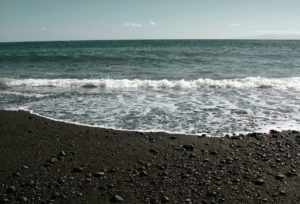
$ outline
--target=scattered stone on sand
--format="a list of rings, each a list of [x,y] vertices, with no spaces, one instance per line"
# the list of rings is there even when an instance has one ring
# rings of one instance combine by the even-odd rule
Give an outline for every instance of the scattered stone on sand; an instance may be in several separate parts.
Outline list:
[[[7,193],[12,194],[16,192],[16,187],[12,185],[13,186],[8,187],[6,190]]]
[[[105,172],[101,171],[97,172],[96,172],[92,175],[95,177],[101,177],[105,176]]]
[[[259,185],[263,185],[265,183],[263,179],[259,178],[260,179],[255,179],[253,182],[254,184]]]
[[[116,194],[114,195],[113,196],[110,200],[112,202],[122,202],[125,200],[119,195]]]
[[[194,145],[190,144],[184,144],[186,145],[182,145],[183,149],[190,151],[193,151],[194,149]]]
[[[74,167],[72,171],[74,173],[79,173],[83,172],[83,168],[81,167]]]
[[[28,198],[24,196],[21,196],[19,200],[22,202],[27,202],[28,200]]]
[[[25,165],[21,167],[23,168],[21,169],[29,169],[29,166]]]
[[[170,201],[169,197],[165,195],[163,196],[161,201],[164,203],[166,203]]]
[[[278,174],[274,176],[276,177],[275,178],[278,180],[282,180],[286,177],[282,174]]]

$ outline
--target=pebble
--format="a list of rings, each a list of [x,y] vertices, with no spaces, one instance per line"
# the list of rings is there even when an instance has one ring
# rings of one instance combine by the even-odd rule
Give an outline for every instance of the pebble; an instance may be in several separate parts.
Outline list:
[[[24,196],[21,196],[20,199],[21,202],[27,202],[28,200],[28,198]]]
[[[186,145],[182,145],[182,146],[185,150],[192,151],[194,150],[194,145],[192,145],[184,144]]]
[[[192,201],[189,197],[188,199],[185,199],[184,202],[188,203],[192,203]]]
[[[190,154],[189,158],[195,158],[196,156],[197,155],[193,153],[191,154]]]
[[[148,176],[147,172],[146,171],[142,171],[138,174],[142,177]]]
[[[8,192],[6,193],[11,193],[12,194],[16,192],[16,187],[12,185],[13,186],[8,187],[6,191]]]
[[[278,174],[274,177],[278,180],[282,180],[286,177],[282,174]]]
[[[255,183],[253,184],[259,185],[263,185],[265,183],[263,179],[257,179],[253,181]]]
[[[124,200],[122,197],[116,194],[110,199],[112,203],[113,202],[123,202]]]
[[[286,195],[286,192],[284,190],[280,190],[279,194],[282,195]]]
[[[72,172],[75,173],[81,173],[83,170],[84,169],[80,167],[77,167],[73,168]]]
[[[59,154],[59,156],[64,156],[62,157],[66,156],[66,153],[63,151],[62,150]]]
[[[152,148],[148,151],[151,153],[155,155],[159,153],[159,151],[155,149]]]
[[[96,172],[92,175],[95,177],[101,177],[105,176],[105,172]]]
[[[50,159],[50,163],[54,163],[58,162],[58,159],[55,157],[53,157]]]
[[[169,200],[169,196],[168,198],[165,194],[162,198],[162,202],[165,203],[169,202],[170,198]]]
[[[29,169],[29,166],[25,165],[21,167],[23,168],[21,169]]]

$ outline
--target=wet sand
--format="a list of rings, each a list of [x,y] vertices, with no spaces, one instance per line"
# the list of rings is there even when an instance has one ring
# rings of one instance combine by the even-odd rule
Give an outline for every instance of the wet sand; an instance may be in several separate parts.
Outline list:
[[[267,134],[254,133],[235,137],[214,138],[183,135],[174,135],[163,133],[145,133],[121,131],[87,127],[49,120],[23,111],[0,111],[0,203],[15,203],[19,202],[36,203],[112,203],[116,202],[125,203],[300,203],[300,133],[296,131],[271,132]]]

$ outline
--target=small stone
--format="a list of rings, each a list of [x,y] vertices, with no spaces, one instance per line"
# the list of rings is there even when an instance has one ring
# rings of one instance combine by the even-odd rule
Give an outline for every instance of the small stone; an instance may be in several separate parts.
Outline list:
[[[147,172],[146,171],[142,171],[138,174],[142,177],[144,177],[148,176]]]
[[[58,162],[58,159],[55,157],[53,157],[50,159],[50,163],[54,163]]]
[[[196,156],[197,155],[193,153],[191,154],[190,154],[189,158],[195,158]]]
[[[159,153],[159,151],[155,149],[152,148],[148,151],[151,153],[155,155]]]
[[[278,174],[274,177],[278,180],[282,180],[286,177],[282,174]]]
[[[279,195],[286,195],[286,192],[284,190],[280,190]]]
[[[187,145],[182,145],[182,146],[185,150],[192,151],[194,150],[194,145],[189,145],[185,144]]]
[[[289,177],[297,176],[296,170],[294,169],[290,169],[289,173],[288,171],[286,175]]]
[[[92,175],[95,177],[101,177],[105,176],[105,172],[96,172]]]
[[[63,156],[62,157],[66,156],[66,153],[63,151],[62,150],[59,154],[59,156]]]
[[[12,185],[13,186],[8,187],[6,190],[6,192],[12,194],[16,192],[16,187]]]
[[[28,198],[24,196],[21,196],[20,199],[21,202],[27,202],[28,200]]]
[[[256,179],[254,182],[253,180],[254,184],[259,185],[263,185],[264,184],[264,180],[262,179]]]
[[[3,203],[8,203],[10,201],[8,200],[10,199],[4,198],[2,200]]]
[[[168,198],[165,194],[162,198],[162,202],[165,203],[169,202],[170,198],[169,200],[169,196]]]
[[[21,167],[23,168],[21,169],[29,169],[29,166],[25,165]]]
[[[123,202],[124,200],[122,197],[116,194],[109,200],[112,202]]]
[[[184,202],[188,203],[192,203],[192,201],[189,197],[188,199],[185,199]]]
[[[73,168],[72,172],[75,173],[79,173],[83,172],[83,168],[79,167],[74,167],[76,168]]]
[[[60,197],[60,193],[56,192],[55,192],[52,197],[52,198],[56,199],[54,198],[59,198]]]

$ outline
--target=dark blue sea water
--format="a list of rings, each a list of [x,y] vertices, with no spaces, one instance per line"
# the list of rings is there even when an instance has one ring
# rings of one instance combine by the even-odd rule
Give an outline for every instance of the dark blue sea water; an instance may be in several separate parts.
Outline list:
[[[193,134],[206,133],[217,136],[227,133],[234,133],[256,131],[267,131],[271,129],[300,129],[300,41],[242,40],[163,40],[141,41],[78,41],[44,42],[0,43],[0,109],[24,109],[43,116],[65,121],[120,129],[177,132]]]

